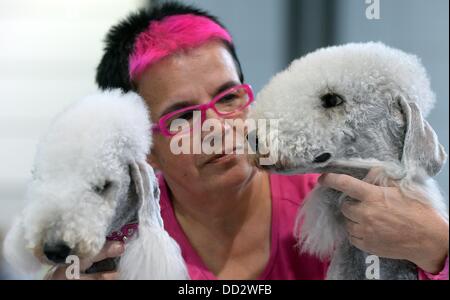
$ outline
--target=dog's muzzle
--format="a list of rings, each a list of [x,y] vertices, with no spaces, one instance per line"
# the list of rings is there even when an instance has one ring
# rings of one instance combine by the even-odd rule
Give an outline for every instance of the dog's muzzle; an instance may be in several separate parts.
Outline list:
[[[43,248],[43,252],[47,258],[49,260],[57,264],[65,263],[66,257],[70,254],[72,249],[64,243],[62,242],[58,242],[60,243],[50,244],[46,243]]]

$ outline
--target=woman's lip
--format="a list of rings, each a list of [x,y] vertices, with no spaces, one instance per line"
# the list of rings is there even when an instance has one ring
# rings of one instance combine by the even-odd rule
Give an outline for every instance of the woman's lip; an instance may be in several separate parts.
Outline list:
[[[205,163],[205,165],[208,164],[213,163],[217,163],[225,161],[231,158],[231,156],[234,156],[235,154],[236,149],[234,147],[231,152],[231,153],[226,154],[228,153],[214,155],[214,156],[208,159]]]
[[[223,154],[214,156],[212,159],[208,160],[209,161],[205,164],[215,164],[224,162],[229,161],[229,160],[234,158],[235,156],[235,154],[233,153],[231,154]]]

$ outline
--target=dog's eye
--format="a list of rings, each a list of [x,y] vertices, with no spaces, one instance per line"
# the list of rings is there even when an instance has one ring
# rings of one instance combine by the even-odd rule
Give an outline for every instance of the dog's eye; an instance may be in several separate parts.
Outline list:
[[[322,105],[325,108],[329,108],[337,106],[342,104],[344,101],[342,97],[340,95],[332,93],[327,93],[321,97]]]
[[[112,182],[110,181],[106,181],[101,185],[97,185],[93,186],[93,191],[98,194],[102,194],[106,192],[112,185]]]

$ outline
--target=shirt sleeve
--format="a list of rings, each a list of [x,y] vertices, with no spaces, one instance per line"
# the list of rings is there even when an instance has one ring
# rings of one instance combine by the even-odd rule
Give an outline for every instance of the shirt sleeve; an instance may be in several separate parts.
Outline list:
[[[445,264],[443,269],[438,274],[434,274],[426,272],[423,270],[419,269],[419,280],[449,280],[449,257],[447,256]]]

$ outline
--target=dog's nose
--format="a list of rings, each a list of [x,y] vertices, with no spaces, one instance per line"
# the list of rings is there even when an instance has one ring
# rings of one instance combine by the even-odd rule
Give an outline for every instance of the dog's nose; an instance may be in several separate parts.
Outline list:
[[[257,130],[252,130],[254,131],[249,132],[246,137],[249,144],[252,150],[256,153],[258,152],[258,141]]]
[[[322,163],[327,161],[331,158],[331,154],[329,153],[324,153],[314,158],[314,163]]]
[[[43,251],[46,257],[51,261],[55,263],[65,263],[66,257],[70,254],[71,250],[71,248],[64,243],[60,242],[62,243],[50,244],[44,244],[44,246]]]

